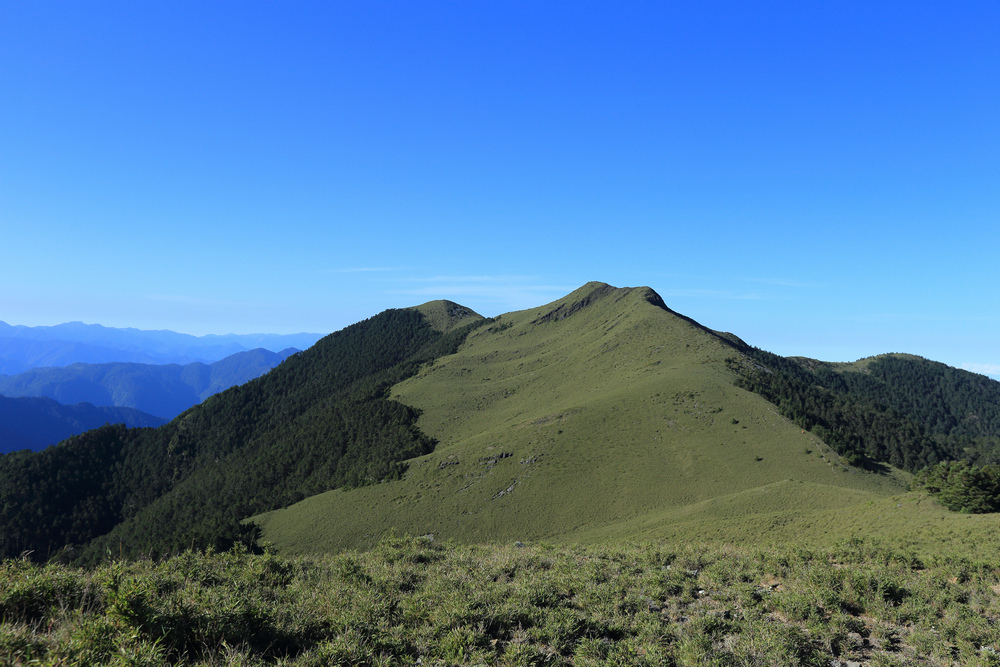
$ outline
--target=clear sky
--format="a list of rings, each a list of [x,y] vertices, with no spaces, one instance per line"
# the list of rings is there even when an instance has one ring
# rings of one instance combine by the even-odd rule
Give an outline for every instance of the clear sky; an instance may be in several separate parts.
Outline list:
[[[545,304],[591,280],[654,287],[673,309],[770,351],[841,361],[892,351],[909,352],[988,374],[1000,372],[1000,2],[518,2],[512,1],[398,2],[64,2],[0,0],[0,321],[36,326],[71,321],[205,333],[332,331],[383,310],[446,297],[488,315]]]

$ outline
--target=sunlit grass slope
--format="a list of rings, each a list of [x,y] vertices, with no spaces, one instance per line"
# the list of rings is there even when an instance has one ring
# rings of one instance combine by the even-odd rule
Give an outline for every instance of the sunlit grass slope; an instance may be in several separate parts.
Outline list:
[[[434,300],[414,308],[421,313],[429,324],[436,330],[446,333],[458,327],[468,325],[483,318],[469,308],[448,300]]]
[[[895,471],[881,476],[846,467],[826,445],[778,415],[773,406],[758,396],[735,387],[725,359],[739,354],[721,337],[669,310],[649,288],[619,289],[593,282],[560,300],[535,309],[506,314],[473,332],[456,354],[442,358],[392,390],[393,398],[424,411],[417,426],[440,442],[432,454],[413,460],[403,480],[347,491],[332,491],[257,518],[266,540],[289,553],[369,546],[390,531],[469,541],[519,540],[586,541],[670,533],[680,526],[696,532],[688,537],[755,537],[758,530],[796,532],[796,525],[819,526],[830,516],[905,492],[905,481]]]

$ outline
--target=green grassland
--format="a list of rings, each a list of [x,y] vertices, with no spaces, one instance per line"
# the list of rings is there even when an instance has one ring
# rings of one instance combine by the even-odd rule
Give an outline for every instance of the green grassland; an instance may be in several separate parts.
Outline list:
[[[435,300],[421,305],[415,308],[434,329],[443,333],[447,333],[455,329],[483,319],[482,317],[470,309],[448,300]]]
[[[368,551],[291,558],[268,554],[185,552],[160,561],[120,561],[85,570],[12,559],[0,563],[0,663],[8,665],[187,665],[302,666],[350,665],[671,666],[832,665],[905,666],[1000,666],[1000,576],[996,559],[961,558],[926,560],[871,540],[850,540],[829,549],[737,547],[715,548],[667,541],[622,545],[555,547],[542,544],[477,546],[443,545],[436,540],[393,538]]]
[[[943,511],[919,494],[906,495],[908,476],[889,467],[871,473],[848,466],[823,442],[789,422],[761,397],[733,386],[733,375],[724,360],[738,354],[724,338],[670,311],[649,288],[620,289],[593,282],[562,299],[542,307],[504,315],[472,332],[456,354],[442,358],[391,390],[393,398],[423,411],[417,426],[439,442],[431,454],[412,460],[402,480],[347,491],[335,490],[255,518],[267,541],[286,554],[369,547],[392,531],[471,542],[541,539],[565,543],[664,537],[708,541],[831,543],[852,535],[920,535],[966,519]],[[981,518],[976,525],[995,527],[997,522]]]

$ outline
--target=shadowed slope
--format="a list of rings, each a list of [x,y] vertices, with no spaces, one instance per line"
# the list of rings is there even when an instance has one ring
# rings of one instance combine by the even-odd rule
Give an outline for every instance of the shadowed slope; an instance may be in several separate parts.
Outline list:
[[[65,405],[46,397],[31,397],[11,398],[0,396],[0,455],[23,449],[39,450],[72,436],[101,426],[107,423],[123,423],[131,427],[150,427],[162,425],[166,420],[132,408],[114,407],[100,407],[87,403]]]

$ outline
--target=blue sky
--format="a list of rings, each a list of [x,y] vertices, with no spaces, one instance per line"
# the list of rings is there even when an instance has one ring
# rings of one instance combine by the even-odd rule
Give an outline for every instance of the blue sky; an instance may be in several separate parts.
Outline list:
[[[71,320],[195,333],[332,331],[382,310],[447,297],[489,315],[541,305],[593,279],[621,286],[650,285],[676,310],[768,350],[838,361],[901,350],[990,374],[1000,373],[1000,5],[994,2],[931,3],[543,2],[16,2],[0,0],[0,319],[12,324],[53,324]]]

